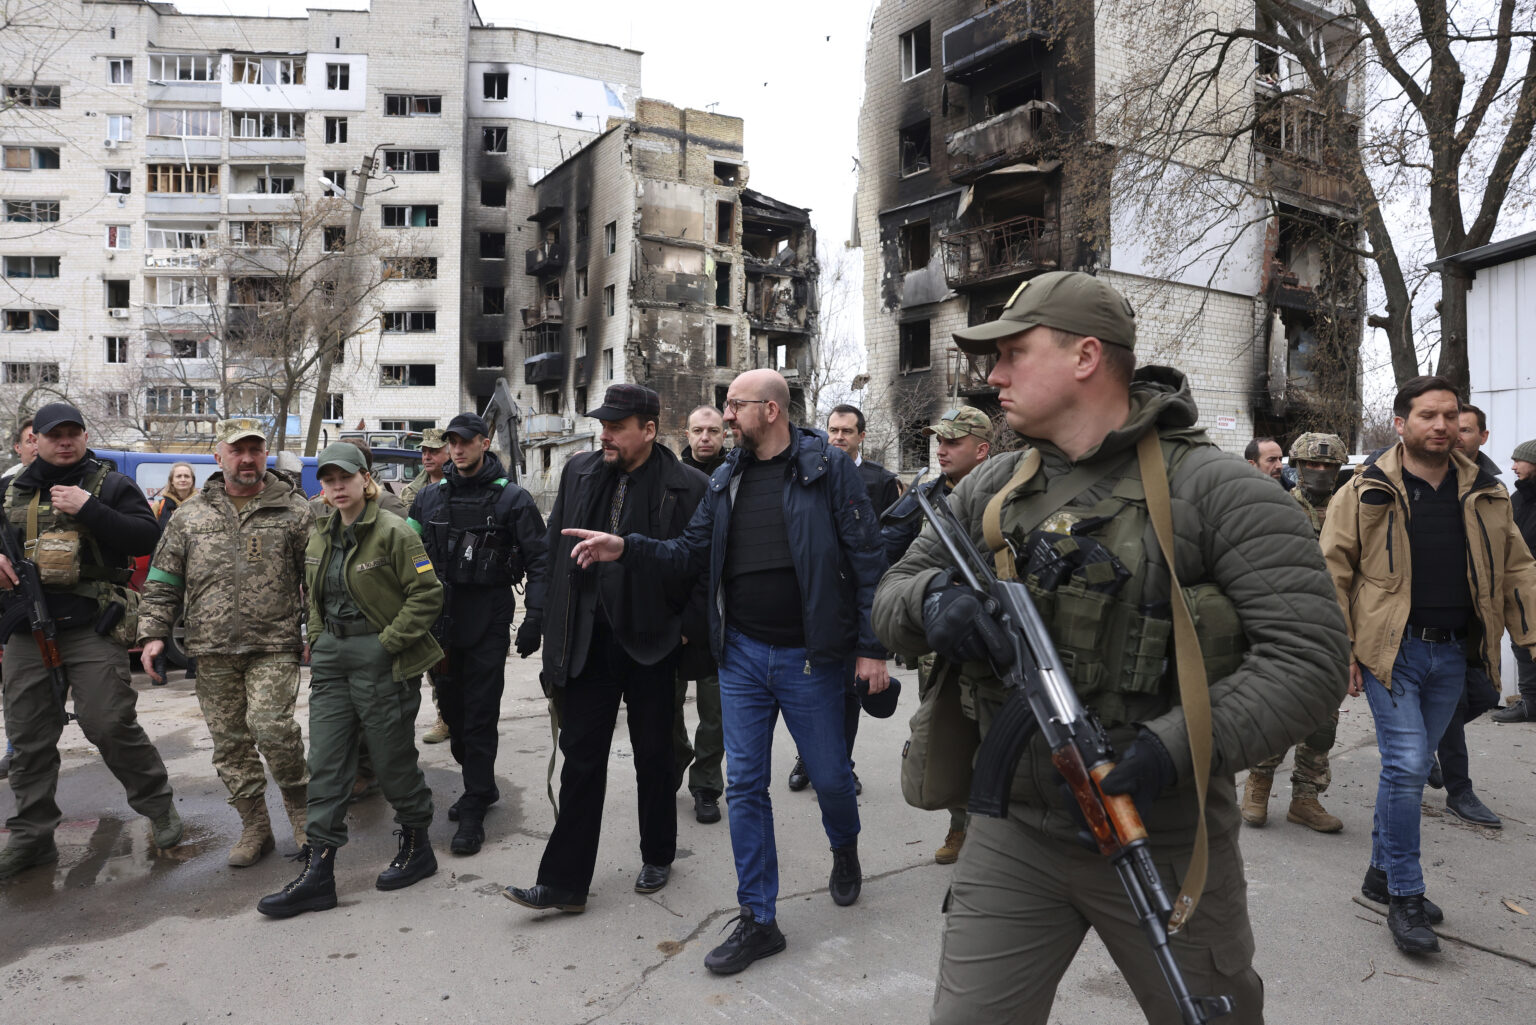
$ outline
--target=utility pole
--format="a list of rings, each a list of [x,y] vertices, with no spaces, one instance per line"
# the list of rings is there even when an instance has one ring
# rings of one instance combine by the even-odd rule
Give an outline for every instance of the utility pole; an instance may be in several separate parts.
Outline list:
[[[345,336],[344,332],[338,329],[335,337],[322,340],[322,348],[318,365],[315,396],[306,432],[304,455],[313,456],[317,454],[318,440],[327,402],[329,385],[335,358]],[[360,237],[363,206],[378,150],[392,144],[384,143],[374,149],[373,154],[362,157],[351,204],[353,208],[348,221],[344,243],[343,258],[348,260],[349,276],[353,270],[356,256],[347,254]]]

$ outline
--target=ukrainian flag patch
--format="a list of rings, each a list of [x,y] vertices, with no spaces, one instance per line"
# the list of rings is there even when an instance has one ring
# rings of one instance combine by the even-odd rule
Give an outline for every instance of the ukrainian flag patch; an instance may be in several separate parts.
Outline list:
[[[428,572],[433,568],[430,560],[425,554],[417,559],[414,563],[415,568],[418,574]]]

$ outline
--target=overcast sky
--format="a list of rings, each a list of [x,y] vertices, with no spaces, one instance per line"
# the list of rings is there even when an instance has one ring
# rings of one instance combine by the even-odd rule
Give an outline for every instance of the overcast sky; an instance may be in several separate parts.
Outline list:
[[[867,25],[876,0],[775,0],[771,3],[704,5],[663,0],[572,0],[534,4],[512,0],[477,0],[482,20],[495,25],[513,25],[642,50],[641,84],[644,95],[683,106],[715,110],[744,119],[751,186],[785,202],[812,209],[813,222],[823,243],[839,247],[848,238],[856,177],[854,171]],[[177,0],[176,6],[187,13],[292,16],[303,12],[305,3],[284,0]],[[360,0],[318,0],[314,7],[367,8]]]

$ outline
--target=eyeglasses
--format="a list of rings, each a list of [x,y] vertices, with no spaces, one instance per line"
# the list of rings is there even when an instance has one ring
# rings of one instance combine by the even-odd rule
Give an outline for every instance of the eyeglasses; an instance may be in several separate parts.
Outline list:
[[[773,400],[759,399],[750,400],[748,399],[733,399],[726,399],[725,406],[730,412],[739,413],[744,406],[755,404],[764,404]]]

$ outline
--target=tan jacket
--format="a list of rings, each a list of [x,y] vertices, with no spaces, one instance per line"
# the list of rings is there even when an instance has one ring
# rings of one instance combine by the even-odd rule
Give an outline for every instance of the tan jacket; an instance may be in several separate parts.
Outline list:
[[[1408,530],[1409,507],[1402,479],[1403,445],[1399,443],[1350,480],[1330,503],[1320,542],[1350,634],[1355,659],[1388,687],[1412,603],[1412,574]],[[1506,627],[1517,645],[1536,646],[1536,566],[1515,525],[1508,494],[1499,482],[1458,451],[1452,453],[1452,470],[1456,473],[1468,544],[1468,581],[1475,605],[1472,631],[1467,643],[1468,657],[1481,665],[1496,688],[1499,684],[1499,641]]]

